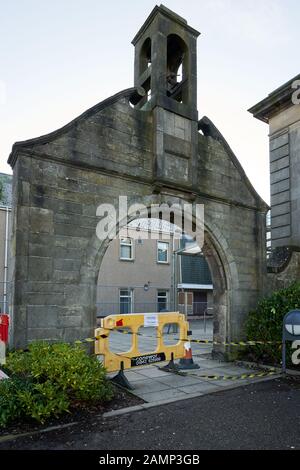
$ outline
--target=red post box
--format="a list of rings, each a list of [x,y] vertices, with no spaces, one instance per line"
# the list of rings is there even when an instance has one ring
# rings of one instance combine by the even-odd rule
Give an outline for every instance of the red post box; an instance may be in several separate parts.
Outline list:
[[[0,341],[2,341],[5,343],[9,342],[8,341],[9,321],[9,315],[5,314],[0,314]]]

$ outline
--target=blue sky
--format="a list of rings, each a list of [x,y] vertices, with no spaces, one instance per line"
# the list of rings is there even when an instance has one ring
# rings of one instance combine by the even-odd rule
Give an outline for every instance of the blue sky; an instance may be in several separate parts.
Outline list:
[[[133,85],[133,59],[134,49],[130,41],[157,2],[150,0],[115,0],[111,2],[99,0],[22,0],[0,0],[1,21],[0,26],[0,171],[12,172],[6,162],[13,143],[47,133],[60,127],[96,103],[117,92]],[[263,98],[271,91],[299,73],[299,32],[300,2],[295,0],[193,0],[164,0],[164,4],[186,18],[190,25],[202,32],[198,40],[198,102],[199,118],[206,114],[223,134],[239,159],[254,186],[264,199],[269,201],[268,142],[268,126],[256,120],[247,112],[248,108]]]

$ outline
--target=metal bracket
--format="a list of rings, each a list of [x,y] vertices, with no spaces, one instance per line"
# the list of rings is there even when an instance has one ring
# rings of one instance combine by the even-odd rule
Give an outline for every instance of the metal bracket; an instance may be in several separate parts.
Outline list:
[[[121,367],[117,375],[112,378],[111,377],[111,382],[112,382],[121,387],[130,390],[134,390],[134,388],[130,383],[124,373],[124,363],[122,360],[121,365]]]

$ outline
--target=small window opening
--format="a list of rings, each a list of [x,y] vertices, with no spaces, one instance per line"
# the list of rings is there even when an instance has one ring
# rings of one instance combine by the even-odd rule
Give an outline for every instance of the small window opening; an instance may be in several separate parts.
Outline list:
[[[186,60],[187,62],[186,46],[183,40],[177,35],[172,34],[168,36],[167,47],[167,73],[166,80],[167,96],[181,103],[185,101],[185,85],[187,80],[186,73]]]

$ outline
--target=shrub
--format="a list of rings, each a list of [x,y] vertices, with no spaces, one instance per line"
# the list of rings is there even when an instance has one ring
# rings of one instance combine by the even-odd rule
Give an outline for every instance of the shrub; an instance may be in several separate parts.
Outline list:
[[[63,412],[68,411],[74,402],[100,402],[111,399],[113,394],[111,386],[105,376],[105,369],[95,356],[89,356],[81,346],[62,343],[51,344],[44,342],[33,342],[26,351],[18,351],[9,353],[7,358],[6,369],[11,378],[4,380],[0,384],[0,393],[2,400],[0,404],[0,424],[5,425],[8,421],[25,415],[41,422],[52,416],[56,416]]]
[[[6,379],[0,381],[0,422],[1,426],[5,426],[9,420],[13,420],[21,416],[21,410],[17,395],[17,391],[20,390],[25,389],[26,386],[24,382],[18,379]]]
[[[282,338],[282,324],[284,316],[289,311],[300,307],[300,283],[293,283],[290,287],[274,292],[271,296],[260,301],[256,310],[251,312],[248,317],[246,324],[246,332],[248,340],[273,341],[281,342]],[[274,364],[279,364],[281,360],[282,349],[280,344],[274,344],[270,345],[258,345],[254,346],[248,351],[253,360],[259,360],[270,361]],[[287,363],[289,363],[291,352],[290,344],[287,342]]]
[[[70,403],[66,394],[55,385],[48,381],[42,384],[36,383],[28,379],[21,379],[16,377],[0,381],[0,425],[4,426],[9,422],[18,418],[29,417],[34,419],[42,423],[48,418],[52,416],[57,416],[62,413],[68,411]]]

